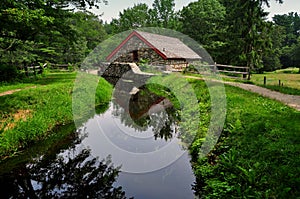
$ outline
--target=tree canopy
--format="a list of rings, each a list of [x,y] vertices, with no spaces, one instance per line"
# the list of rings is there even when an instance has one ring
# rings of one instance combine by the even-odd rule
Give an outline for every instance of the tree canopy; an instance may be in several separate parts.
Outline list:
[[[222,50],[222,46],[225,44],[222,38],[224,34],[225,27],[223,22],[225,18],[226,11],[224,6],[217,0],[204,0],[191,3],[187,6],[182,9],[180,13],[180,20],[182,23],[181,32],[189,36],[198,42],[206,48],[214,58],[217,62],[221,61],[219,56]]]
[[[151,6],[144,3],[139,3],[120,12],[119,17],[103,24],[99,17],[86,10],[90,8],[98,8],[103,4],[107,4],[107,0],[38,0],[20,1],[2,0],[0,7],[0,70],[4,75],[4,70],[12,70],[6,74],[15,74],[16,70],[31,65],[48,62],[55,63],[81,63],[88,53],[96,47],[98,43],[115,34],[128,30],[143,27],[158,27],[176,30],[189,36],[204,46],[217,63],[248,66],[259,72],[272,70],[283,67],[299,66],[298,54],[299,50],[300,20],[298,13],[290,13],[282,15],[275,15],[272,22],[266,21],[268,14],[263,10],[264,5],[269,6],[270,0],[252,0],[246,1],[224,0],[199,0],[184,7],[180,11],[175,11],[175,0],[154,0]],[[281,0],[277,0],[278,4],[284,2]]]
[[[2,0],[0,7],[0,55],[1,59],[0,64],[0,70],[3,74],[4,71],[11,70],[7,79],[12,78],[9,76],[16,76],[15,71],[29,65],[39,65],[39,63],[51,62],[52,63],[80,63],[87,53],[96,46],[96,43],[102,41],[106,36],[102,22],[93,14],[86,11],[87,8],[95,7],[99,7],[99,3],[104,3],[107,1],[97,0],[60,0],[56,1],[50,0],[40,0],[20,1]],[[83,11],[75,13],[74,9]]]

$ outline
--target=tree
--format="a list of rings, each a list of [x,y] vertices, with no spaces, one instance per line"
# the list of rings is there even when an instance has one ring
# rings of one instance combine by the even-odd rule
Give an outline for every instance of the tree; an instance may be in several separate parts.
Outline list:
[[[277,25],[284,28],[286,37],[284,42],[283,45],[286,46],[290,46],[293,44],[297,43],[297,39],[299,35],[300,37],[300,16],[296,13],[292,12],[287,14],[281,15],[275,15],[273,18],[273,22]]]
[[[150,14],[152,17],[152,21],[154,26],[158,27],[162,27],[166,28],[175,29],[177,24],[176,25],[177,20],[177,16],[175,12],[174,13],[175,7],[175,1],[173,0],[154,0],[153,7],[153,8],[154,9],[150,10]]]
[[[172,29],[179,29],[180,25],[178,18],[178,13],[174,11],[174,0],[160,0],[162,1],[155,0],[153,4],[153,9],[150,9],[148,5],[144,3],[135,4],[133,7],[125,9],[119,13],[119,17],[112,20],[111,24],[105,24],[106,31],[110,34],[116,34],[127,30],[145,27],[160,27]]]
[[[205,49],[211,54],[215,61],[219,62],[223,62],[221,56],[223,50],[222,48],[225,44],[223,41],[222,37],[225,31],[224,23],[225,15],[225,7],[220,4],[218,0],[203,0],[191,3],[188,6],[184,7],[180,13],[180,20],[182,23],[182,27],[181,32],[188,35],[204,46]]]
[[[74,16],[73,11],[67,8],[71,5],[79,9],[84,10],[88,7],[99,7],[99,3],[104,2],[100,0],[62,0],[58,1],[48,0],[40,0],[18,1],[2,0],[0,7],[0,59],[0,69],[2,73],[3,68],[16,68],[47,61],[52,61],[56,63],[67,62],[77,62],[83,58],[79,56],[86,45],[82,38],[69,22],[70,17]]]
[[[292,45],[290,54],[293,66],[294,67],[298,67],[299,69],[299,74],[300,72],[300,35],[297,40],[297,43],[293,45]]]
[[[89,52],[95,48],[99,43],[103,41],[107,38],[107,34],[104,28],[103,23],[97,16],[89,12],[77,12],[69,19],[73,29],[82,37],[84,37],[84,39],[87,43],[87,47],[88,51]]]
[[[298,57],[299,55],[298,51],[299,53],[298,47],[299,49],[300,25],[300,17],[297,12],[296,14],[292,12],[287,14],[281,15],[276,15],[272,18],[276,26],[283,29],[285,31],[283,35],[284,35],[284,39],[281,43],[282,53],[280,57],[280,60],[284,68],[291,67],[299,67],[299,61]]]
[[[282,66],[282,62],[281,64],[280,58],[282,54],[282,43],[284,42],[285,38],[285,31],[282,27],[272,24],[270,24],[269,28],[267,29],[268,31],[264,34],[267,34],[266,37],[270,37],[271,41],[271,47],[263,52],[263,56],[262,58],[263,64],[263,68],[258,72],[269,71],[273,71],[281,68]]]
[[[115,34],[118,33],[128,30],[137,28],[150,26],[151,22],[150,21],[149,9],[147,5],[148,4],[141,3],[140,4],[136,4],[131,8],[124,9],[123,12],[119,12],[119,18],[117,19],[113,19],[111,23],[111,32]]]
[[[226,18],[226,22],[228,26],[227,34],[226,38],[229,46],[228,45],[227,57],[229,58],[228,62],[238,65],[244,65],[249,66],[251,70],[258,69],[263,67],[263,63],[262,59],[264,51],[268,50],[271,46],[271,40],[267,33],[269,24],[265,22],[265,18],[269,14],[264,11],[262,7],[265,3],[269,7],[269,0],[245,0],[241,1],[227,0],[222,0],[222,4],[226,7],[227,14]],[[279,4],[283,1],[278,0]]]
[[[282,53],[280,59],[281,62],[283,66],[283,68],[294,67],[298,67],[298,69],[300,65],[299,54],[300,56],[299,51],[300,46],[299,42],[300,42],[298,38],[298,43],[291,46],[283,46],[282,49]]]

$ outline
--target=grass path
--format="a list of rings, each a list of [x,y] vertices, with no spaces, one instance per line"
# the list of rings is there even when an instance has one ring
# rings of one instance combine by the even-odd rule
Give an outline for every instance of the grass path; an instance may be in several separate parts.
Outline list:
[[[231,82],[223,81],[223,83],[229,85],[241,88],[252,92],[257,93],[265,97],[267,97],[271,99],[274,99],[283,103],[299,111],[300,111],[300,96],[298,95],[292,95],[284,94],[279,92],[273,91],[269,89],[254,85],[241,83],[235,82]],[[188,76],[184,76],[187,78],[190,78],[202,80],[204,79],[200,77]]]

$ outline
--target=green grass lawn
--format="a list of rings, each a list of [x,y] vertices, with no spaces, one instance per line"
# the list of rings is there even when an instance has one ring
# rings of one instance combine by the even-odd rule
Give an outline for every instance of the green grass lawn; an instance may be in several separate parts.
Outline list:
[[[272,90],[278,91],[282,93],[296,95],[300,95],[300,75],[298,72],[299,68],[288,68],[290,69],[279,70],[272,72],[267,72],[263,74],[253,74],[251,78],[251,82],[255,84],[260,86],[264,86]],[[266,85],[264,85],[264,77],[266,77]],[[281,86],[279,86],[279,81],[280,79]]]
[[[34,80],[28,84],[26,82],[26,88],[29,84],[37,86],[34,88],[27,88],[15,93],[11,95],[0,96],[0,157],[11,156],[23,149],[40,140],[48,137],[53,129],[58,126],[73,123],[72,102],[72,95],[76,73],[72,73],[51,73],[46,75],[45,77]],[[110,101],[111,90],[111,86],[102,79],[100,79],[96,94],[97,98],[96,100],[98,104],[104,103]],[[98,81],[99,77],[91,76],[90,80]],[[17,84],[15,88],[24,88],[22,84]],[[13,88],[8,85],[7,84],[6,88]]]
[[[1,93],[12,90],[21,89],[27,88],[35,86],[43,86],[55,83],[55,84],[60,83],[66,83],[75,79],[76,73],[74,72],[58,72],[56,73],[49,73],[45,75],[39,75],[36,77],[27,78],[20,81],[13,82],[7,83],[9,82],[0,82],[0,93]]]

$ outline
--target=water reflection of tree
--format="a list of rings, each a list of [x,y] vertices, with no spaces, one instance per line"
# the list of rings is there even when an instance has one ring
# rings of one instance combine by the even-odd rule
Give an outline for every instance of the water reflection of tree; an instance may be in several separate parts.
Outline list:
[[[155,139],[159,138],[162,139],[164,138],[165,140],[172,139],[173,135],[178,133],[176,132],[178,128],[179,127],[177,127],[179,119],[178,120],[179,116],[178,113],[174,107],[171,107],[164,110],[167,112],[162,112],[154,114],[151,114],[151,120],[154,121],[151,126],[152,126],[154,134]]]
[[[112,114],[120,119],[123,125],[134,129],[140,132],[146,131],[147,129],[152,128],[154,135],[155,139],[164,139],[166,140],[171,139],[176,132],[178,123],[180,119],[179,113],[173,106],[171,102],[167,99],[157,95],[148,90],[145,86],[136,94],[131,96],[129,101],[129,105],[124,103],[120,100],[115,100],[116,103],[113,104],[113,109]],[[150,113],[152,111],[150,109],[155,106],[160,106],[160,110]],[[119,91],[118,95],[119,99],[121,95]],[[128,96],[124,96],[125,99]]]
[[[56,145],[53,145],[54,151],[48,154],[39,155],[33,163],[27,164],[23,164],[10,172],[0,175],[0,184],[1,190],[6,190],[0,192],[0,198],[122,198],[126,198],[124,192],[121,187],[115,188],[113,185],[119,173],[119,168],[114,168],[109,157],[101,161],[91,156],[89,149],[78,149],[78,145],[85,136],[85,134],[81,134],[81,136],[76,136],[70,141],[68,137],[66,140],[59,140],[60,144]],[[70,148],[60,153],[62,147],[64,148],[67,141]]]
[[[112,187],[118,175],[118,168],[114,168],[111,164],[110,158],[100,161],[96,158],[91,158],[90,151],[85,149],[75,156],[76,157],[65,159],[62,155],[52,162],[42,161],[26,167],[23,167],[11,173],[9,178],[6,178],[6,182],[1,182],[2,189],[7,187],[10,191],[5,195],[9,198],[110,198],[126,198],[124,192],[121,187],[116,188]]]

